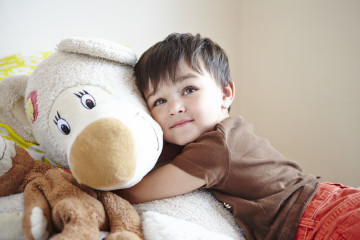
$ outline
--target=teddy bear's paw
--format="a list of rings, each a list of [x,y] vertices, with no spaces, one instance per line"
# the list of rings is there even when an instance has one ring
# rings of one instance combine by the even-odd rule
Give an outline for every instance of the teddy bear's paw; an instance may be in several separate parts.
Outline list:
[[[100,231],[99,234],[99,239],[97,240],[104,240],[108,238],[106,237],[110,234],[109,233],[104,231]],[[62,239],[61,234],[56,234],[54,235],[50,238],[48,239],[51,240],[63,240],[61,239],[69,240],[69,238],[63,238]],[[78,236],[74,235],[75,239],[79,240]],[[87,238],[86,240],[88,240]]]
[[[32,210],[31,217],[30,215],[31,229],[31,233],[34,239],[37,240],[44,240],[48,239],[49,235],[49,233],[46,229],[47,225],[47,220],[44,215],[42,210],[38,207],[34,207]]]
[[[110,234],[106,239],[107,240],[141,240],[144,239],[139,237],[139,236],[132,232],[126,231],[122,231],[120,232],[115,232]]]
[[[0,138],[0,176],[4,175],[7,172],[12,168],[12,157],[14,157],[16,153],[15,146],[14,148],[14,143],[1,137]]]

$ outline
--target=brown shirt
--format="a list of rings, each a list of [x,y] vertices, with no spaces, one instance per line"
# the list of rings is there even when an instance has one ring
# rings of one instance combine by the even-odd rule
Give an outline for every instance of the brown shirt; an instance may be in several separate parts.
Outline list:
[[[196,142],[186,145],[181,153],[170,163],[192,175],[206,180],[206,186],[214,195],[220,201],[227,205],[233,214],[238,225],[243,228],[247,239],[294,239],[299,221],[306,206],[316,192],[319,181],[316,177],[302,173],[301,167],[296,163],[286,158],[271,146],[268,141],[255,135],[251,125],[246,123],[241,117],[230,117],[215,126],[214,130],[203,134]]]

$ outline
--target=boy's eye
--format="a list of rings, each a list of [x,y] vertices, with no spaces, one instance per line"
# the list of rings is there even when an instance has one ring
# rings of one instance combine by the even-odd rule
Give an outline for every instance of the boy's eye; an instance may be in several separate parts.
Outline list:
[[[166,102],[166,100],[164,99],[159,99],[154,102],[154,106],[157,106],[162,104]]]
[[[186,95],[192,93],[196,91],[196,88],[194,87],[186,87],[184,90],[183,94]]]

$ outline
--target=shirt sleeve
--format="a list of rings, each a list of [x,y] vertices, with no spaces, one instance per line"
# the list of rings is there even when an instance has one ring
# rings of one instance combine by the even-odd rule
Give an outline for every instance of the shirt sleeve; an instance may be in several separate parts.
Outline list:
[[[191,175],[201,179],[205,180],[206,184],[205,187],[209,188],[215,185],[221,181],[226,175],[228,171],[229,165],[229,154],[225,142],[223,133],[220,131],[212,131],[202,135],[196,142],[188,144],[183,150],[171,163],[175,166],[181,169]]]

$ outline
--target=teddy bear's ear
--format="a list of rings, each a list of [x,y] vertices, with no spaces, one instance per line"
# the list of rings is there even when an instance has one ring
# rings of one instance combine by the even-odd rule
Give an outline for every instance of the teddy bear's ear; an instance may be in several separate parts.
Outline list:
[[[132,49],[122,45],[104,39],[88,38],[73,37],[69,37],[62,40],[57,46],[57,50],[60,51],[72,53],[78,53],[114,61],[126,65],[134,66],[137,60],[136,55]]]
[[[3,79],[0,83],[0,123],[2,123],[10,126],[14,132],[26,141],[35,142],[32,132],[30,123],[26,117],[25,108],[25,103],[24,99],[27,82],[29,75],[14,75]]]

